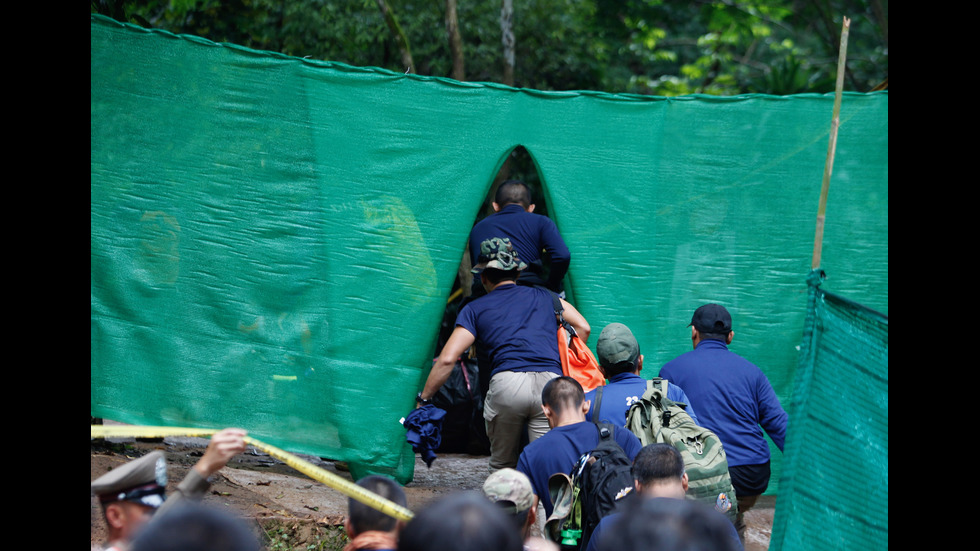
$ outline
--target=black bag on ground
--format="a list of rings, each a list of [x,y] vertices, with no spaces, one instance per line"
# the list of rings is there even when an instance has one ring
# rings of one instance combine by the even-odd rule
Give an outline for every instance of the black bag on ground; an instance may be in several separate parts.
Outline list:
[[[432,398],[433,405],[446,411],[442,426],[440,446],[435,451],[442,453],[464,453],[472,455],[489,455],[489,441],[486,435],[483,413],[483,406],[479,389],[477,365],[475,361],[463,358],[459,358],[446,382]]]
[[[432,398],[433,404],[447,412],[442,422],[441,441],[437,453],[464,453],[472,455],[490,455],[490,446],[483,417],[484,401],[487,389],[482,388],[484,384],[477,359],[464,356],[458,358],[447,381]],[[440,334],[435,351],[437,355],[443,348],[454,330],[457,313],[471,298],[450,300],[446,307],[441,325]],[[455,288],[454,297],[458,294],[459,289]]]

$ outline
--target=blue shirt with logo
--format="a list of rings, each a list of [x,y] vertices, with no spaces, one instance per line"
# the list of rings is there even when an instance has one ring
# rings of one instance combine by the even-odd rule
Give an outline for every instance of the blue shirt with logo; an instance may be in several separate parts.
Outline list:
[[[633,373],[621,373],[613,376],[603,388],[602,400],[600,406],[601,410],[598,416],[599,421],[606,421],[621,426],[626,426],[626,416],[631,405],[639,400],[647,390],[647,380]],[[691,417],[694,422],[700,425],[692,403],[683,389],[672,381],[668,381],[667,388],[667,398],[672,401],[687,404],[685,410]],[[586,393],[586,400],[593,401],[586,416],[587,420],[593,421],[595,416],[596,396],[598,389],[594,389]]]

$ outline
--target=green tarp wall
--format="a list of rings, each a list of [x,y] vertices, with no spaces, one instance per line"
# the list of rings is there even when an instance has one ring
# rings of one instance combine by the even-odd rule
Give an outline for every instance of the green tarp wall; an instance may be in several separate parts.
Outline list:
[[[615,320],[631,326],[645,354],[644,377],[655,376],[664,362],[690,348],[688,321],[695,307],[709,301],[722,303],[734,313],[734,350],[762,367],[785,405],[791,396],[806,312],[806,289],[834,100],[833,95],[666,98],[586,92],[546,92],[412,75],[296,58],[126,25],[93,14],[91,21],[91,414],[128,423],[216,428],[241,425],[257,438],[287,450],[348,461],[359,475],[370,470],[410,481],[415,463],[400,423],[428,371],[441,320],[473,221],[506,156],[522,144],[534,160],[549,210],[572,251],[569,296],[593,326],[592,348],[601,328]],[[887,312],[888,94],[844,93],[822,252],[828,287],[880,311]],[[770,494],[777,492],[782,455],[776,450]]]
[[[792,420],[786,439],[783,467],[770,547],[771,551],[794,550],[888,549],[888,317],[821,288],[822,275],[817,269],[809,278],[810,289],[802,350],[791,403],[786,405]]]

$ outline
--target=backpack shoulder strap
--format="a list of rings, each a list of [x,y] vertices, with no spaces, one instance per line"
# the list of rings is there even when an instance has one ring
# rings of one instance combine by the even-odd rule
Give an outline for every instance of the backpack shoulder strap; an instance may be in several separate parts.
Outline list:
[[[669,382],[669,380],[658,377],[653,377],[647,381],[647,391],[645,396],[652,400],[654,392],[659,392],[662,400],[667,400],[667,393]]]
[[[598,433],[598,441],[594,451],[604,450],[605,454],[610,454],[614,456],[618,456],[619,460],[631,464],[632,462],[628,457],[623,447],[617,439],[616,434],[618,430],[628,430],[623,427],[618,427],[610,422],[601,422],[596,425]]]
[[[655,411],[650,412],[660,416],[662,426],[668,426],[671,414],[667,405],[669,403],[666,397],[666,389],[665,380],[658,377],[655,377],[647,381],[647,388],[642,398],[643,399],[653,404]]]
[[[658,378],[654,378],[646,381],[646,390],[643,397],[652,400],[653,394],[660,387],[656,380]]]
[[[566,329],[570,326],[565,321],[562,314],[564,309],[561,303],[559,296],[551,290],[541,286],[537,286],[535,287],[547,291],[551,295],[553,306],[553,308],[557,323],[560,327],[565,325]]]
[[[603,440],[610,440],[614,441],[614,432],[616,428],[614,425],[608,422],[600,422],[596,424],[599,435],[599,440],[600,444]]]
[[[556,316],[560,316],[561,312],[563,312],[563,306],[561,305],[561,301],[558,295],[549,289],[545,287],[538,285],[537,288],[542,289],[548,291],[552,298],[553,306]]]
[[[564,309],[561,303],[561,300],[558,295],[549,289],[537,285],[537,288],[543,289],[549,292],[551,295],[553,303],[553,307],[557,322],[559,326],[564,328],[569,338],[578,336],[574,327],[565,320],[562,314]]]
[[[671,403],[675,405],[683,410],[687,411],[689,404],[682,402],[678,401],[668,397],[669,383],[668,379],[661,378],[657,377],[661,382],[663,391],[663,398]]]
[[[593,421],[596,425],[600,425],[599,417],[602,398],[604,386],[598,386],[596,392],[593,408]]]

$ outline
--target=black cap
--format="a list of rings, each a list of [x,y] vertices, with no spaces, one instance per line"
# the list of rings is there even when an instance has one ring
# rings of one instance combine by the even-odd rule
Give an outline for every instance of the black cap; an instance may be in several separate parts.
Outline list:
[[[732,331],[732,318],[726,308],[718,304],[711,303],[701,306],[694,312],[690,326],[694,326],[699,332],[714,334],[726,334]]]

